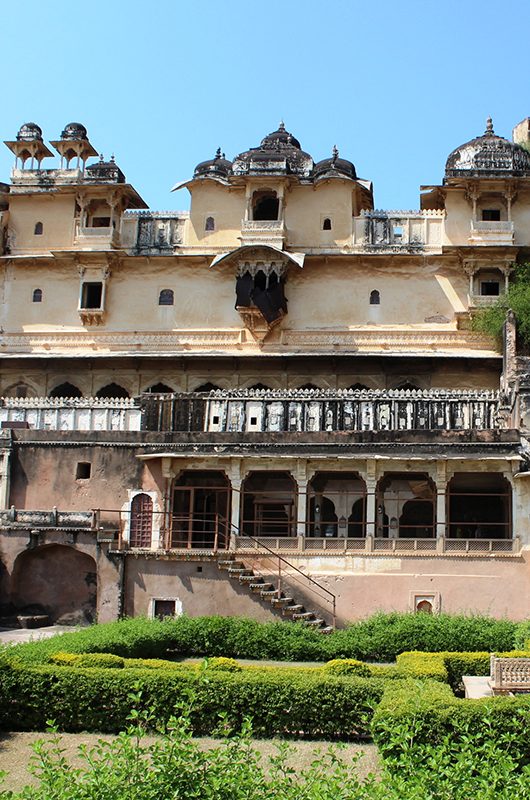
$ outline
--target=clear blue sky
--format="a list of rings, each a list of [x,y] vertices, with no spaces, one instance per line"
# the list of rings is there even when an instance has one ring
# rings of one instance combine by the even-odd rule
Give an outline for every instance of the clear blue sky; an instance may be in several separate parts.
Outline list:
[[[492,114],[496,132],[510,138],[512,126],[530,114],[530,70],[528,64],[529,0],[414,0],[366,2],[355,0],[227,0],[218,3],[211,0],[100,0],[70,4],[28,0],[1,4],[2,139],[13,139],[23,121],[38,122],[47,140],[57,138],[67,121],[83,122],[95,147],[107,157],[114,151],[118,165],[153,209],[187,208],[188,191],[170,194],[173,183],[191,176],[195,163],[212,156],[219,145],[230,158],[258,142],[282,120],[316,161],[329,155],[334,144],[355,164],[359,176],[374,181],[376,207],[391,209],[418,208],[418,185],[441,182],[446,155],[455,147],[484,131],[486,117]],[[1,146],[0,180],[9,180],[12,154]]]

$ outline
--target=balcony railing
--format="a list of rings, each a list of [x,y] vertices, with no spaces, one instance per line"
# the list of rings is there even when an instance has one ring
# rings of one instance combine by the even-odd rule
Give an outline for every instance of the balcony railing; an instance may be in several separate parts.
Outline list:
[[[137,431],[141,429],[141,410],[133,399],[65,398],[0,398],[0,423],[3,428],[16,427],[24,427],[41,430],[60,431]]]
[[[353,247],[355,252],[371,253],[384,252],[409,253],[428,251],[441,251],[443,236],[443,231],[445,212],[436,210],[412,211],[402,211],[364,210],[359,217],[355,217],[353,223]]]
[[[471,220],[471,230],[469,238],[470,243],[477,245],[512,245],[514,242],[514,225],[513,221],[479,221]]]
[[[120,236],[118,231],[112,227],[89,227],[83,226],[78,219],[75,224],[74,239],[74,245],[78,245],[83,249],[105,249],[118,248],[120,245]]]
[[[283,247],[285,236],[285,226],[283,220],[243,220],[241,224],[241,245],[256,244],[262,244],[271,245],[279,248]]]
[[[517,554],[520,549],[520,541],[518,537],[511,539],[455,539],[444,537],[423,539],[419,538],[383,538],[373,537],[353,538],[281,537],[261,537],[254,539],[238,536],[235,540],[235,549],[241,552],[249,551],[260,552],[260,544],[264,549],[271,549],[282,552],[295,553],[314,553],[331,555],[342,554],[370,554],[374,553],[423,554]]]
[[[499,395],[497,391],[437,390],[416,391],[398,390],[349,390],[327,391],[310,390],[276,391],[218,391],[208,394],[143,395],[141,403],[145,412],[144,427],[148,430],[171,431],[242,432],[303,432],[425,430],[481,430],[499,427]]]

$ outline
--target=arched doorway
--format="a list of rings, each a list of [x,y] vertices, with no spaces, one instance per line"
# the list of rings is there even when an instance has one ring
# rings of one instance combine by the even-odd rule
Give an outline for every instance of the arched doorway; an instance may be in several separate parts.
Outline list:
[[[294,479],[288,472],[276,471],[257,471],[249,474],[242,486],[242,500],[241,533],[256,537],[277,537],[294,536],[296,532],[296,508],[297,488]]]
[[[435,538],[435,515],[436,489],[430,477],[425,473],[397,473],[386,473],[377,485],[376,494],[377,518],[376,535],[380,537],[401,538]]]
[[[365,534],[366,490],[364,481],[354,472],[318,472],[311,480],[308,485],[308,515],[307,536],[328,538],[335,537],[362,538]]]
[[[448,538],[465,539],[510,539],[512,535],[511,513],[512,499],[511,485],[503,475],[498,473],[457,473],[449,482],[447,491],[448,513]]]
[[[96,613],[97,585],[97,570],[94,558],[70,546],[53,544],[24,551],[16,558],[13,570],[11,584],[11,602],[18,613],[43,613],[48,615],[54,623],[89,623],[94,621]]]
[[[221,471],[190,470],[182,473],[174,483],[171,540],[171,547],[178,549],[215,549],[228,547],[230,536],[230,484],[226,475]]]

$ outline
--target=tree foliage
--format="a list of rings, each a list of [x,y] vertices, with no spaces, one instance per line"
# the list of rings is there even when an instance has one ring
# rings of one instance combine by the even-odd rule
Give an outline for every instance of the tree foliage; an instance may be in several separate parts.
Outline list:
[[[530,346],[530,263],[516,265],[514,277],[506,293],[500,295],[494,304],[476,311],[473,318],[473,329],[494,336],[500,340],[502,336],[503,326],[507,313],[510,309],[514,312],[517,323],[517,330],[519,338],[526,346]]]

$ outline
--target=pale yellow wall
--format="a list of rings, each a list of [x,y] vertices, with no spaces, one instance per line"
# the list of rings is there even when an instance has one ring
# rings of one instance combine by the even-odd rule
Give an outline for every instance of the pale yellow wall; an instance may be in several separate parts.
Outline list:
[[[465,198],[463,190],[462,193],[448,192],[446,200],[445,241],[446,244],[467,244],[471,233],[472,206]]]
[[[343,245],[351,242],[352,232],[352,183],[334,180],[314,188],[310,186],[296,186],[286,196],[285,210],[288,244],[293,249],[327,247],[336,244]],[[322,231],[322,218],[327,216],[332,217],[332,231]]]
[[[245,189],[228,189],[211,180],[205,180],[192,187],[190,222],[186,228],[185,239],[185,245],[192,247],[197,246],[202,246],[207,249],[211,247],[226,247],[231,250],[240,244],[238,237],[241,231],[241,222],[244,217],[245,207]],[[211,232],[205,231],[205,218],[213,215],[215,222],[215,230]]]
[[[9,225],[11,250],[12,254],[46,252],[56,248],[61,249],[73,243],[75,201],[74,194],[58,194],[46,193],[29,197],[13,194],[10,198],[10,218]],[[43,223],[43,235],[34,235],[35,224],[39,221]]]

